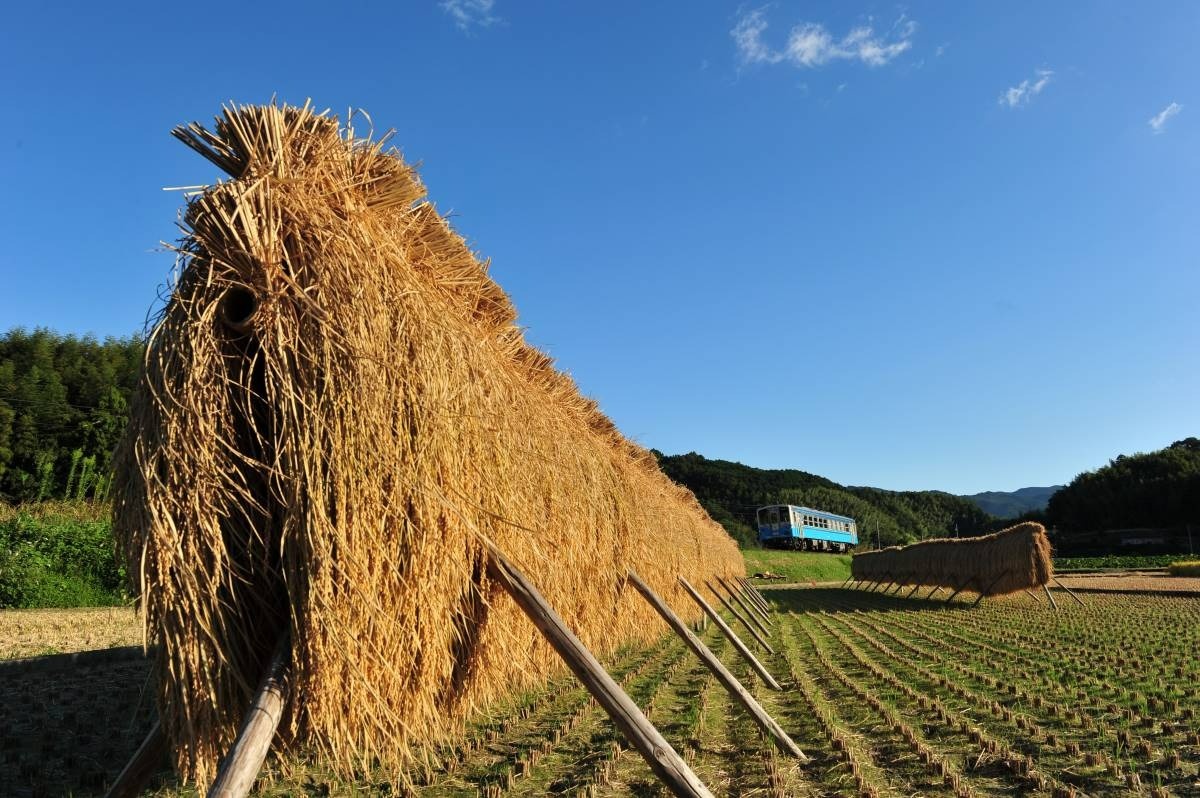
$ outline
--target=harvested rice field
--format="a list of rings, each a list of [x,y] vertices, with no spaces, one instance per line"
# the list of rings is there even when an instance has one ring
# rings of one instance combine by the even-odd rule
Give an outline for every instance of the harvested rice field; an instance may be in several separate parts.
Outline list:
[[[1072,589],[1119,592],[1126,591],[1144,591],[1168,593],[1193,593],[1200,594],[1200,578],[1192,577],[1172,576],[1165,572],[1157,573],[1142,573],[1119,574],[1089,574],[1062,576],[1061,581]]]
[[[0,610],[0,660],[77,652],[142,644],[141,624],[133,609],[120,607],[11,610]]]
[[[803,765],[779,754],[679,640],[665,636],[652,646],[620,651],[605,664],[717,796],[834,796],[1200,795],[1200,662],[1200,597],[1091,593],[1080,607],[1061,593],[1058,612],[1026,595],[986,601],[978,607],[830,588],[763,591],[776,609],[769,639],[774,655],[747,641],[785,689],[768,691],[711,624],[702,636],[812,759]],[[599,708],[566,676],[537,691],[513,698],[451,748],[430,753],[427,771],[409,773],[415,795],[664,795],[641,758],[627,747]],[[21,719],[0,736],[0,795],[94,794],[119,768],[150,721],[141,693],[148,673],[144,663],[125,662],[68,674],[18,674],[0,679],[0,716]],[[401,791],[392,773],[366,772],[352,782],[333,776],[316,757],[294,755],[283,763],[270,759],[255,792],[264,795],[384,794]],[[165,777],[155,789],[158,795],[192,794]]]

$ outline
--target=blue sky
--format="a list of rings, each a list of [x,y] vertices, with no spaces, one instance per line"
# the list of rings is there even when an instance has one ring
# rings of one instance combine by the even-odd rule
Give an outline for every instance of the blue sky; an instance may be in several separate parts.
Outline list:
[[[422,169],[431,196],[483,255],[515,302],[532,341],[548,350],[631,438],[670,453],[693,451],[764,467],[797,467],[846,483],[965,493],[1064,482],[1120,453],[1149,450],[1200,432],[1200,266],[1198,5],[1192,2],[1131,4],[779,2],[763,5],[714,2],[593,4],[452,0],[386,4],[24,4],[8,11],[0,36],[0,73],[6,76],[0,122],[0,324],[119,336],[139,329],[173,262],[157,242],[173,239],[181,196],[162,187],[210,183],[215,171],[167,134],[179,122],[211,119],[224,101],[312,100],[321,107],[364,109]]]

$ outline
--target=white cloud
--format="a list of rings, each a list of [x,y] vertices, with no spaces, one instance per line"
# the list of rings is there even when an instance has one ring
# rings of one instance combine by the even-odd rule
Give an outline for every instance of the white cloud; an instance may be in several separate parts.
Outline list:
[[[495,0],[442,0],[439,4],[442,9],[453,18],[457,27],[464,31],[469,31],[475,27],[488,27],[501,21],[499,17],[493,14]]]
[[[856,27],[840,39],[836,38],[820,23],[804,22],[792,28],[782,50],[775,49],[764,42],[762,36],[768,25],[763,7],[744,13],[730,32],[735,44],[739,58],[743,64],[778,63],[785,61],[799,68],[816,68],[837,60],[859,61],[872,67],[883,66],[912,47],[911,40],[917,29],[915,22],[902,15],[886,34],[878,35],[870,25]]]
[[[1161,133],[1169,120],[1180,113],[1184,106],[1173,101],[1160,112],[1150,119],[1148,123],[1155,134]]]
[[[1026,79],[1016,86],[1010,87],[999,97],[999,104],[1014,108],[1027,104],[1047,86],[1055,72],[1051,70],[1040,69],[1036,71],[1036,77],[1032,79]]]

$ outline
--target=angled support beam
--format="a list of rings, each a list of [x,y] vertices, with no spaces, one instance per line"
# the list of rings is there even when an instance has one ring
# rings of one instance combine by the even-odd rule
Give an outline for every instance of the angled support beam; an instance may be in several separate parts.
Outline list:
[[[765,597],[749,579],[744,577],[739,579],[752,597],[769,613],[773,610],[770,604]]]
[[[920,586],[915,584],[912,589],[905,597],[907,599],[912,597],[916,593]]]
[[[706,585],[712,593],[722,604],[746,629],[767,652],[773,654],[775,653],[773,649],[769,644],[758,632],[720,593],[711,583],[706,583]]]
[[[771,689],[781,692],[782,688],[778,683],[721,617],[683,577],[679,577],[679,581],[692,598],[727,638],[738,652],[751,666]]]
[[[286,675],[290,656],[290,633],[286,629],[280,636],[254,699],[247,711],[236,740],[219,768],[217,775],[207,794],[207,798],[242,798],[249,794],[261,769],[282,717],[287,697]]]
[[[1028,594],[1036,603],[1040,603],[1040,599],[1035,592],[1027,588],[1023,591]]]
[[[992,582],[982,591],[981,591],[972,606],[973,608],[978,606],[981,602],[990,592],[990,591],[1003,577],[1008,575],[1008,571],[994,578]]]
[[[853,578],[854,577],[850,576],[841,584],[840,588],[844,588],[850,583]]]
[[[154,774],[162,765],[168,750],[168,742],[160,722],[156,722],[142,744],[105,794],[105,798],[132,798],[141,794]]]
[[[677,796],[691,798],[712,798],[712,795],[687,764],[662,736],[620,686],[616,683],[523,574],[490,542],[484,541],[489,553],[488,573],[507,592],[530,619],[589,692],[605,710],[622,734],[643,757],[657,777]]]
[[[941,589],[941,586],[934,586],[930,592],[925,598],[927,600],[933,597],[933,595]]]
[[[631,570],[628,574],[629,581],[666,622],[686,643],[735,700],[743,706],[763,731],[772,738],[781,751],[803,761],[809,761],[807,757],[783,729],[761,706],[756,700],[697,637],[693,635],[665,602]]]
[[[1084,602],[1071,590],[1056,577],[1053,577],[1053,580],[1058,587],[1066,592],[1078,603],[1082,606],[1084,606]]]
[[[761,615],[761,611],[756,608],[739,594],[739,592],[730,587],[727,582],[718,576],[717,580],[733,600],[744,609],[746,615],[764,634],[769,636],[771,633],[768,627],[770,624],[770,620]]]
[[[1048,585],[1044,584],[1042,586],[1049,601],[1053,609],[1057,610],[1058,606],[1056,602],[1049,589]]]

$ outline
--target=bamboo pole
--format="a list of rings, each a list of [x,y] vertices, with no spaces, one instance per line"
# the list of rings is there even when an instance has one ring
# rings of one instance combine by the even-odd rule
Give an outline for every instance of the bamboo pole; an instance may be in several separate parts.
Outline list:
[[[141,745],[105,794],[105,798],[131,798],[141,794],[155,772],[159,769],[168,750],[168,742],[160,722],[156,722]]]
[[[769,626],[774,625],[767,612],[763,610],[756,600],[738,583],[736,579],[731,579],[733,584],[721,577],[717,576],[718,581],[722,584],[730,595],[735,597],[738,601],[755,615]]]
[[[992,580],[994,581],[988,585],[984,590],[979,593],[979,595],[973,605],[973,608],[978,606],[988,593],[1002,577],[1007,576],[1009,572],[1006,571]]]
[[[775,653],[773,649],[770,645],[748,621],[722,596],[718,590],[706,581],[706,585],[712,593],[722,604],[746,629],[767,652],[771,654]]]
[[[732,599],[744,609],[748,618],[766,635],[770,636],[770,620],[760,616],[762,612],[745,600],[722,579],[718,575],[717,580]]]
[[[721,617],[683,577],[679,577],[679,581],[692,598],[713,622],[730,641],[738,652],[751,666],[771,689],[781,692],[782,688],[778,683]]]
[[[1049,601],[1053,609],[1057,610],[1058,608],[1057,604],[1050,591],[1048,585],[1043,584],[1042,586]]]
[[[1031,590],[1025,587],[1025,592],[1032,597],[1035,602],[1040,604],[1040,598]]]
[[[738,580],[747,590],[750,595],[769,613],[773,610],[765,597],[748,578],[742,577]]]
[[[912,589],[905,597],[907,599],[911,598],[918,590],[920,586],[915,584]]]
[[[851,581],[854,577],[850,576],[841,584],[840,588],[844,589]]]
[[[925,598],[925,600],[931,599],[933,595],[940,590],[940,586],[934,586],[930,592]]]
[[[770,615],[771,609],[764,598],[754,588],[746,579],[738,577],[734,577],[734,581],[739,584],[745,593],[765,614]]]
[[[1078,603],[1082,606],[1084,606],[1084,602],[1069,588],[1064,584],[1055,576],[1053,580],[1057,586],[1065,591]]]
[[[605,710],[626,739],[638,750],[655,774],[677,797],[713,798],[711,793],[623,690],[610,676],[521,572],[491,543],[487,542],[489,554],[489,575],[503,587],[539,630],[589,692]]]
[[[287,697],[286,674],[290,651],[290,633],[286,629],[280,635],[269,663],[233,745],[220,767],[214,781],[207,794],[208,798],[242,798],[250,792],[267,755],[281,719]]]
[[[664,620],[686,643],[725,688],[750,714],[753,719],[765,733],[771,736],[780,750],[803,761],[809,761],[807,757],[776,721],[766,712],[756,700],[705,645],[700,639],[693,635],[665,602],[631,570],[628,574],[628,579]]]

